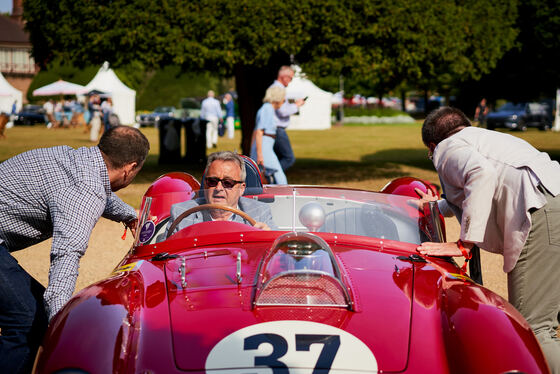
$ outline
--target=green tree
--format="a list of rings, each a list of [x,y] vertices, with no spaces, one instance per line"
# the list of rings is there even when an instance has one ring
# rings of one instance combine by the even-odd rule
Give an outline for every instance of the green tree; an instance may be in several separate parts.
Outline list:
[[[483,95],[492,101],[496,99],[505,99],[513,101],[529,101],[554,97],[556,89],[560,86],[560,70],[558,66],[558,52],[560,48],[560,0],[522,0],[519,5],[518,15],[515,26],[520,30],[513,49],[507,52],[497,65],[496,69],[486,76],[479,82],[469,82],[467,89],[479,98]]]
[[[275,77],[278,67],[296,60],[311,76],[341,75],[353,77],[374,87],[379,96],[406,80],[413,82],[434,81],[442,74],[476,77],[492,66],[510,46],[515,33],[511,25],[512,17],[507,15],[507,10],[515,7],[515,1],[504,0],[490,3],[480,0],[397,0],[389,1],[353,0],[247,0],[229,1],[163,0],[159,2],[144,0],[81,1],[65,0],[25,0],[25,15],[36,61],[44,63],[56,56],[77,63],[100,63],[106,59],[116,67],[136,60],[149,68],[158,68],[175,63],[187,71],[210,71],[226,76],[235,75],[243,133],[242,148],[246,154],[249,150],[255,116],[265,90]],[[486,19],[490,33],[484,34],[476,24],[484,8],[503,17]]]

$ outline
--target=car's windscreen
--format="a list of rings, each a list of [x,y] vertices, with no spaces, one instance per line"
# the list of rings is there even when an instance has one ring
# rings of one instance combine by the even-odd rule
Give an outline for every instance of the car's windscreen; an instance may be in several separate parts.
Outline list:
[[[523,111],[525,108],[525,104],[522,103],[516,104],[508,102],[509,103],[506,103],[500,107],[499,107],[498,111]]]
[[[238,199],[235,185],[231,190],[216,188],[189,194],[177,192],[155,196],[145,202],[140,224],[139,237],[140,243],[149,244],[165,240],[171,221],[177,220],[174,233],[193,224],[226,218],[233,221],[244,223],[249,223],[242,215],[220,209],[216,205],[225,205],[232,206],[259,222],[264,222],[274,230],[302,232],[323,232],[354,235],[393,240],[418,244],[428,239],[425,232],[426,219],[411,202],[412,198],[404,196],[353,190],[300,187],[286,187],[272,193],[266,193],[242,196]],[[178,220],[179,216],[191,209],[192,213]]]

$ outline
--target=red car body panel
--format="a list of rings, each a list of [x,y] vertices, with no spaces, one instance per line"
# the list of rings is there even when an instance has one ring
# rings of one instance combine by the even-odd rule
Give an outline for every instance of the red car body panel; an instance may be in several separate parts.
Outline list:
[[[276,319],[262,319],[261,308],[265,312],[273,307],[258,307],[251,311],[251,300],[256,269],[261,258],[262,243],[248,243],[241,246],[214,247],[206,248],[209,253],[224,248],[231,253],[224,255],[198,259],[191,262],[188,269],[189,286],[187,291],[181,290],[178,269],[178,259],[168,262],[168,292],[174,344],[178,367],[185,370],[203,370],[205,359],[209,352],[222,338],[239,329],[253,324],[271,321]],[[384,370],[401,371],[406,367],[411,306],[410,300],[391,279],[394,265],[410,269],[411,265],[371,250],[340,246],[332,248],[350,272],[353,283],[386,284],[384,288],[362,288],[354,294],[357,305],[358,313],[342,310],[338,318],[345,323],[344,329],[364,341],[369,336],[376,336],[376,340],[372,343],[376,358],[380,361],[392,363]],[[235,261],[237,253],[241,253],[243,260],[243,268],[249,267],[250,271],[244,273],[244,282],[238,286],[235,280]],[[336,313],[336,308],[328,308],[326,312],[319,308],[306,308],[299,318],[306,320],[317,313]],[[395,320],[390,329],[367,322],[372,319],[380,321],[391,319]],[[224,309],[227,309],[228,323],[221,325],[217,322],[223,318]],[[291,308],[281,307],[274,315],[283,315],[282,311]],[[407,281],[409,289],[413,284],[410,276]],[[391,308],[380,308],[379,305],[391,305]],[[334,320],[335,326],[340,328]]]
[[[162,242],[135,246],[110,277],[79,291],[52,321],[36,361],[35,373],[53,373],[59,370],[73,368],[88,373],[206,373],[242,372],[307,373],[387,372],[398,373],[502,373],[513,371],[532,373],[547,373],[548,369],[539,346],[529,326],[518,312],[502,298],[473,282],[449,259],[417,256],[416,244],[380,238],[324,232],[312,233],[328,244],[340,271],[340,278],[351,300],[348,307],[305,305],[255,305],[263,260],[278,238],[289,231],[263,231],[235,222],[206,222],[189,226]],[[226,352],[237,338],[240,352],[254,352],[247,339],[264,336],[286,341],[288,354],[271,342],[272,353],[256,355],[254,367],[240,366],[236,357],[228,358]],[[325,340],[301,345],[298,339],[315,335],[306,334],[307,329],[325,330],[324,337],[340,336],[340,350],[325,368],[319,364],[328,344]],[[297,354],[305,358],[300,367],[289,366],[286,372],[280,367],[266,368],[273,355],[280,366],[285,358]],[[291,196],[291,187],[266,188],[264,194],[270,197]],[[290,325],[305,331],[295,333],[296,353],[287,333]],[[368,351],[353,355],[343,349],[350,346]],[[354,371],[352,364],[362,358],[368,363]],[[324,189],[324,196],[328,196],[346,190]],[[226,366],[212,366],[223,357]],[[391,204],[391,194],[380,198]],[[253,330],[266,332],[256,335]]]

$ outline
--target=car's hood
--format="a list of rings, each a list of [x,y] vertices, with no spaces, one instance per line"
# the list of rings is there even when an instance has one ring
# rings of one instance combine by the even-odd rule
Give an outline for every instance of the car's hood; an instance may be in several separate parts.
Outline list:
[[[514,115],[520,116],[524,114],[524,110],[510,110],[506,111],[492,112],[487,115],[487,118],[508,118],[513,116]]]
[[[412,264],[398,259],[394,254],[330,243],[337,260],[350,283],[353,302],[353,308],[305,306],[254,306],[255,280],[262,254],[263,244],[249,243],[241,245],[206,248],[198,256],[180,257],[169,260],[165,266],[175,360],[181,370],[213,370],[234,369],[240,372],[259,372],[255,367],[279,366],[331,369],[332,373],[392,371],[405,370],[407,361],[410,331],[412,283]],[[237,282],[239,266],[241,267],[241,283]]]

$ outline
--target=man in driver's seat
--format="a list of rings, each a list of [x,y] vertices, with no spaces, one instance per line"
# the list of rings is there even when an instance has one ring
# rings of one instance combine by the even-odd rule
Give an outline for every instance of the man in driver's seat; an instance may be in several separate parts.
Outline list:
[[[204,196],[195,199],[172,205],[167,230],[182,213],[192,208],[205,204],[214,204],[239,210],[244,212],[257,221],[254,227],[267,230],[277,228],[272,219],[270,207],[265,203],[252,199],[242,197],[245,190],[246,169],[244,160],[234,152],[227,151],[213,153],[209,155],[204,175]],[[227,210],[210,208],[195,212],[187,216],[173,229],[173,233],[193,224],[208,221],[231,221],[249,224],[247,220],[239,215]]]

